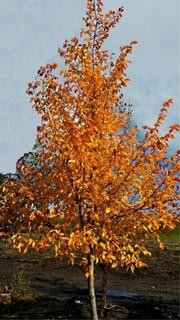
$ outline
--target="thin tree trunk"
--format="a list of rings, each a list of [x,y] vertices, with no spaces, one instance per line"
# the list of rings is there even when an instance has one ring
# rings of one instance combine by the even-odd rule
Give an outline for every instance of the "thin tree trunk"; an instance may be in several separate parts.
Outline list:
[[[106,294],[108,279],[108,271],[106,266],[102,265],[100,267],[102,270],[102,307],[105,308],[107,307],[107,301]]]
[[[88,285],[90,301],[91,319],[94,320],[98,320],[97,308],[96,301],[95,291],[94,280],[94,263],[92,255],[90,253],[89,258],[89,263],[90,275],[88,279]]]

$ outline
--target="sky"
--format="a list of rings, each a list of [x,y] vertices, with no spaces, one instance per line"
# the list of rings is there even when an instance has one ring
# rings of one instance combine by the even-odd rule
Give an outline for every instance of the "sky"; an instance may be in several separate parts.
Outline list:
[[[27,83],[34,80],[37,70],[41,65],[58,60],[62,64],[57,54],[58,47],[61,47],[65,39],[78,35],[80,27],[82,27],[82,18],[85,14],[86,0],[0,0],[0,173],[15,172],[16,161],[26,152],[30,151],[34,144],[36,136],[36,128],[39,122],[37,114],[32,108],[26,95]],[[170,123],[179,122],[180,84],[180,0],[104,0],[105,9],[114,9],[124,5],[125,10],[124,17],[118,25],[111,33],[106,45],[106,48],[113,52],[117,53],[120,46],[136,39],[138,43],[131,58],[132,63],[129,68],[127,74],[131,80],[128,87],[124,92],[125,97],[128,102],[133,104],[133,120],[139,127],[145,124],[152,125],[163,102],[169,97],[174,97],[174,104],[170,110],[168,119],[163,129],[165,130]],[[178,138],[171,147],[174,151],[178,145]]]

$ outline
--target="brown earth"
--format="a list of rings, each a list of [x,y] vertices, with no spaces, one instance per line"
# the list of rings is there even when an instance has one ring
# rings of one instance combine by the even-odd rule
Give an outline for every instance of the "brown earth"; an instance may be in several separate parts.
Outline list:
[[[17,266],[21,265],[27,273],[31,283],[31,287],[38,294],[33,299],[29,296],[13,300],[9,303],[0,303],[0,319],[88,319],[89,317],[87,290],[86,279],[80,266],[68,266],[55,258],[48,257],[44,255],[38,256],[34,254],[21,255],[13,251],[1,250],[0,255],[0,287],[10,287],[12,280],[12,275]],[[123,270],[110,270],[107,291],[113,297],[108,297],[108,306],[104,312],[106,319],[178,319],[179,271],[178,255],[179,257],[178,245],[173,244],[173,248],[162,251],[158,249],[154,248],[152,257],[148,258],[150,267],[135,271],[134,275]],[[98,298],[98,305],[100,302],[100,296],[102,285],[102,270],[96,269],[96,286]],[[115,291],[122,290],[123,292]],[[99,312],[101,311],[99,306]]]

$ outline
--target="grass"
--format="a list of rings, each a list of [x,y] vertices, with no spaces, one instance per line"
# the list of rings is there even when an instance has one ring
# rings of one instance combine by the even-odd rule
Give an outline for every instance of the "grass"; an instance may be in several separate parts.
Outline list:
[[[160,239],[163,241],[168,242],[180,242],[180,226],[177,226],[175,229],[169,232],[167,232],[161,235]]]
[[[13,299],[14,298],[22,297],[25,296],[30,295],[31,291],[29,278],[25,272],[24,268],[20,265],[18,265],[12,276],[11,291]]]
[[[165,248],[172,252],[177,253],[179,252],[180,248],[180,226],[177,226],[174,230],[164,233],[160,236],[160,240],[165,244]]]

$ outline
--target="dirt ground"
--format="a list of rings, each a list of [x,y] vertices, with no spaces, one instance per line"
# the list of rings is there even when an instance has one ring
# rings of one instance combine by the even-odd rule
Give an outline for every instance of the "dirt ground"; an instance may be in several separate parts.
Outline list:
[[[68,266],[57,259],[45,256],[37,256],[34,254],[21,255],[13,251],[1,250],[0,255],[0,287],[10,286],[12,282],[12,275],[17,266],[23,266],[30,280],[31,288],[37,293],[36,298],[32,299],[28,298],[14,300],[9,303],[0,303],[0,319],[86,319],[90,318],[88,307],[86,279],[80,266]],[[138,270],[133,274],[125,272],[124,270],[110,270],[107,293],[114,295],[108,298],[108,305],[105,319],[178,319],[179,275],[179,251],[178,244],[174,244],[172,248],[161,251],[158,249],[153,249],[153,255],[149,260],[149,267]],[[101,293],[102,275],[101,269],[97,269],[96,274],[96,285],[97,293]],[[122,290],[125,294],[119,295],[119,291],[115,290]]]

